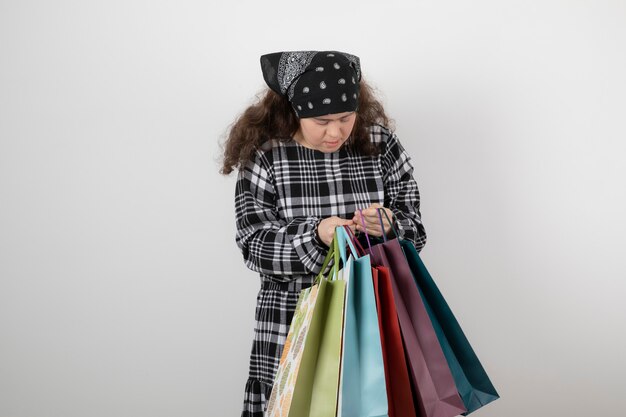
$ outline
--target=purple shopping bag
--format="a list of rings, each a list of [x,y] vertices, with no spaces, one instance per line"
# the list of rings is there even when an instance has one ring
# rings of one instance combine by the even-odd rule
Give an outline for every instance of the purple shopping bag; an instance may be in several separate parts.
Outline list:
[[[397,238],[391,239],[384,237],[385,241],[372,246],[368,235],[365,233],[368,245],[366,252],[370,254],[372,265],[389,268],[393,293],[408,363],[410,375],[415,392],[415,398],[421,417],[454,417],[466,411],[431,321],[414,280],[407,260]]]

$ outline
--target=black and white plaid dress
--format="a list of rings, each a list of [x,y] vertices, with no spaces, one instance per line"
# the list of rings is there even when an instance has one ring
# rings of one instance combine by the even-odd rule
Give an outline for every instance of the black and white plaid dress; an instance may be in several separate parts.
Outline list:
[[[237,234],[236,240],[247,266],[260,274],[261,288],[257,298],[255,331],[250,360],[249,376],[245,388],[243,417],[262,417],[270,393],[300,290],[311,286],[321,267],[328,248],[317,236],[316,227],[322,219],[332,216],[351,219],[356,211],[377,202],[393,210],[397,218],[395,225],[400,238],[411,240],[419,251],[426,243],[426,234],[420,218],[420,197],[410,158],[394,133],[379,124],[370,128],[371,140],[381,146],[379,156],[362,156],[345,144],[336,152],[326,153],[305,147],[297,142],[268,141],[238,173],[235,201]]]

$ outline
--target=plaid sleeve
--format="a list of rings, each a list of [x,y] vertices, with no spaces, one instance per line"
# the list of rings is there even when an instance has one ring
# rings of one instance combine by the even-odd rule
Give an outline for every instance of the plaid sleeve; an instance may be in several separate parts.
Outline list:
[[[250,161],[239,170],[235,195],[236,229],[236,242],[242,253],[247,267],[254,271],[272,275],[318,274],[328,249],[317,235],[317,227],[322,218],[312,216],[295,218],[289,221],[280,218],[276,206],[276,197],[271,165],[263,153],[258,151],[254,159]]]
[[[382,150],[381,160],[383,171],[383,179],[385,190],[385,206],[393,211],[396,217],[395,226],[401,239],[409,240],[414,244],[418,252],[425,246],[427,238],[425,229],[422,223],[420,211],[420,196],[417,183],[413,177],[414,168],[410,157],[394,133],[389,133],[386,141],[386,145]]]

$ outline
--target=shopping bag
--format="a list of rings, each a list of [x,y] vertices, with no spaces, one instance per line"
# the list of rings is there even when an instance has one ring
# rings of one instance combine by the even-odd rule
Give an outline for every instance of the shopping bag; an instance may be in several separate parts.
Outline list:
[[[301,291],[283,350],[267,407],[266,416],[271,417],[288,417],[296,381],[304,347],[304,342],[311,324],[313,313],[320,287],[320,284],[316,284],[311,287]],[[323,282],[323,286],[325,291],[326,282]]]
[[[413,399],[407,366],[394,298],[392,291],[389,270],[385,266],[372,267],[372,275],[381,340],[388,402],[388,411],[389,417],[416,417],[415,406]],[[349,228],[346,228],[355,247],[363,253],[365,252],[360,244]]]
[[[290,328],[287,339],[291,337],[290,344],[283,352],[268,404],[266,415],[272,417],[336,417],[341,351],[341,339],[345,290],[345,282],[339,279],[339,264],[338,243],[335,237],[314,285],[308,290],[303,290],[300,295],[301,301],[292,321],[294,329]],[[333,257],[334,264],[329,277],[322,275]]]
[[[400,240],[401,245],[410,266],[414,278],[423,298],[426,307],[445,355],[450,367],[460,395],[467,410],[466,415],[499,398],[498,394],[450,308],[421,259],[415,247],[410,241]]]
[[[359,256],[344,227],[337,227],[340,254],[344,262],[344,279],[347,284],[342,359],[341,388],[341,404],[339,416],[344,417],[388,417],[387,392],[385,378],[385,373],[374,289],[372,278],[372,270],[369,255]],[[349,256],[345,253],[346,243],[350,250]]]
[[[343,323],[343,313],[345,297],[345,281],[339,279],[339,264],[338,243],[335,235],[332,244],[333,248],[334,264],[330,277],[320,276],[320,285],[326,281],[324,298],[318,296],[309,335],[306,341],[289,417],[332,417],[336,416],[341,352],[341,338]]]
[[[383,236],[383,243],[371,245],[366,230],[365,232],[368,243],[366,250],[370,254],[373,264],[388,267],[390,274],[393,293],[410,372],[409,372],[415,392],[415,400],[420,414],[425,417],[453,417],[466,411],[457,389],[448,364],[412,275],[410,268],[397,238],[389,239]]]
[[[386,367],[389,399],[389,417],[416,417],[415,406],[412,396],[408,370],[400,330],[391,284],[389,270],[384,267],[377,267],[373,271],[377,305],[379,313],[379,321],[383,344],[383,350]]]

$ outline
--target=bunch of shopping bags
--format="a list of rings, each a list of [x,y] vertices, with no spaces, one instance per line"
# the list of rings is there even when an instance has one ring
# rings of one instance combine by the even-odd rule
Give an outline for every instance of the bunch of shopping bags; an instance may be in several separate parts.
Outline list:
[[[266,413],[270,417],[453,417],[460,414],[466,415],[495,400],[499,396],[450,309],[411,242],[394,238],[372,244],[372,240],[366,233],[367,245],[361,244],[348,227],[338,227],[320,273],[313,286],[301,292],[280,361]],[[379,221],[383,224],[381,213],[387,213],[379,209]],[[324,276],[332,259],[332,268]]]

